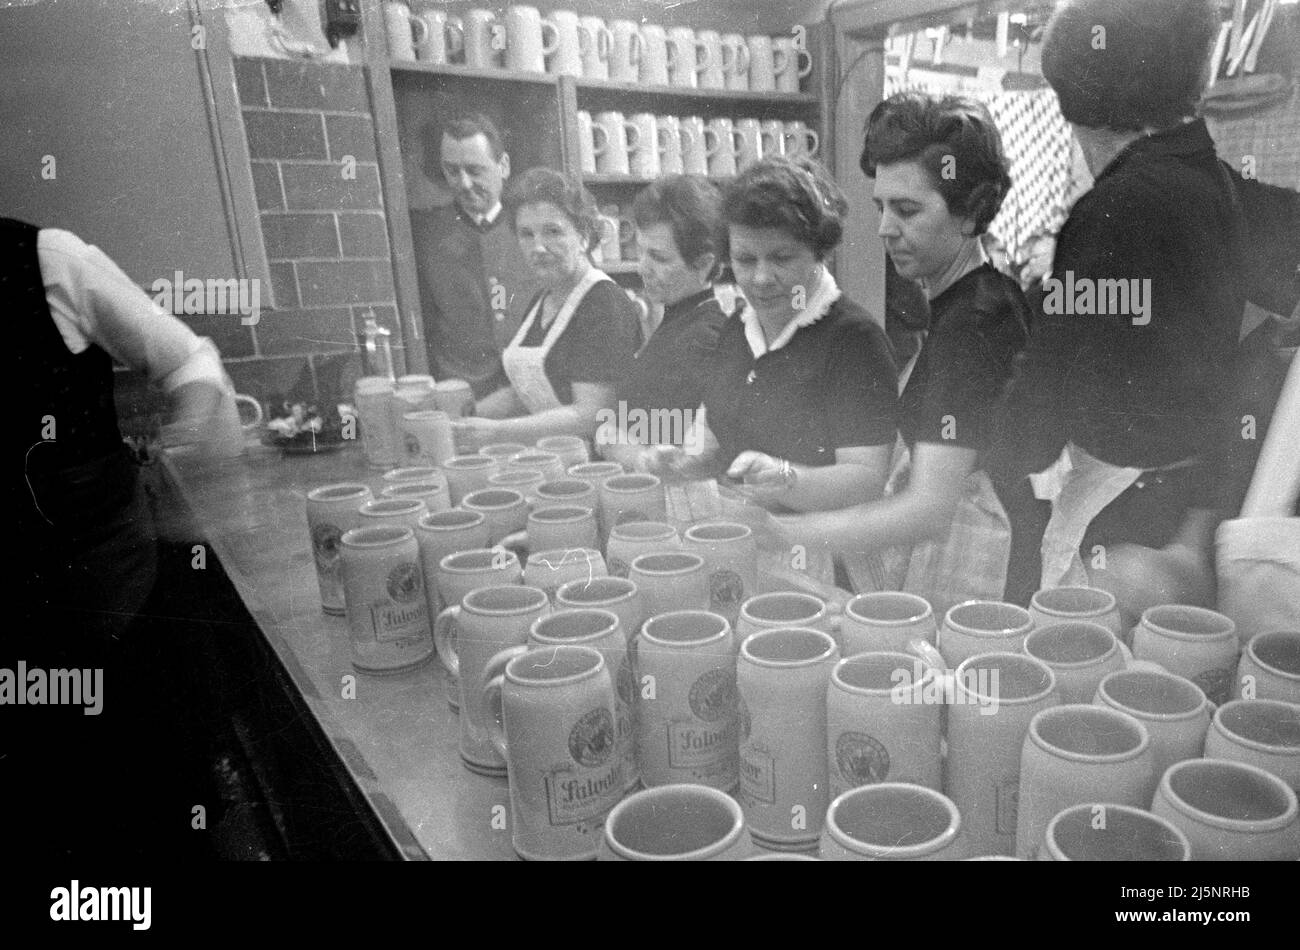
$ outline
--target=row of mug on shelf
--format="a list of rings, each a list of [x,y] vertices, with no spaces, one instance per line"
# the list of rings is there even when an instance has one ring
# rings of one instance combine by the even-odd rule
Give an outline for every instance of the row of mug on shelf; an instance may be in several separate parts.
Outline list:
[[[811,56],[802,43],[802,29],[785,36],[721,34],[717,31],[644,24],[621,18],[609,21],[560,9],[544,16],[535,6],[509,6],[502,18],[489,9],[471,9],[462,18],[432,7],[414,14],[404,1],[386,0],[383,6],[390,58],[401,61],[421,61],[437,64],[460,62],[472,67],[505,69],[657,86],[799,93],[801,80],[812,71]]]
[[[819,133],[802,122],[719,117],[707,121],[698,116],[679,116],[638,113],[626,119],[621,112],[609,111],[594,114],[578,111],[580,165],[584,174],[612,174],[651,178],[671,174],[691,174],[729,177],[761,158],[781,155],[793,158],[815,156],[820,146]]]

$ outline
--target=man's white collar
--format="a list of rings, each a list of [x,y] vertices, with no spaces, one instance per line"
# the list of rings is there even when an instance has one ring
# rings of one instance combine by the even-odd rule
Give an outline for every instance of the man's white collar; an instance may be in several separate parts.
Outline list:
[[[752,306],[746,301],[740,315],[748,344],[755,358],[784,347],[799,329],[813,324],[823,317],[833,303],[841,296],[841,292],[830,270],[823,265],[818,285],[808,299],[805,308],[796,315],[769,345],[763,329]]]

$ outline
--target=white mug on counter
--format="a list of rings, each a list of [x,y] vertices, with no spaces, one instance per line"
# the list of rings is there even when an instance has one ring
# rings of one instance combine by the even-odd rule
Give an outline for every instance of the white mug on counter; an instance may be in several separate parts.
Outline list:
[[[404,2],[393,0],[387,0],[382,5],[383,14],[390,58],[394,60],[412,61],[416,59],[416,46],[424,44],[428,37],[428,27],[423,21],[413,16],[409,6]]]
[[[604,80],[609,78],[609,70],[613,39],[612,33],[602,18],[594,16],[584,16],[580,18],[579,36],[583,78]]]
[[[504,65],[500,49],[505,45],[498,37],[504,35],[504,27],[492,11],[484,9],[471,9],[464,14],[464,40],[466,65],[479,68],[498,68]]]
[[[646,24],[640,31],[641,41],[640,82],[648,86],[670,86],[669,71],[669,56],[667,35],[663,27],[655,24]]]
[[[800,89],[800,81],[811,73],[813,67],[811,55],[807,50],[797,45],[794,36],[774,38],[773,44],[774,68],[777,92],[798,93]]]
[[[609,61],[609,78],[617,82],[636,83],[640,80],[640,69],[645,43],[638,26],[633,20],[617,19],[610,22],[611,46]]]
[[[505,13],[506,47],[506,61],[508,69],[540,73],[545,71],[545,59],[556,51],[559,41],[558,32],[553,22],[545,21],[537,8],[529,6],[510,6]]]
[[[564,10],[555,10],[546,19],[555,29],[557,36],[557,46],[549,64],[549,71],[554,74],[582,77],[582,52],[580,19],[575,12]]]
[[[721,36],[721,57],[726,89],[746,91],[749,87],[750,53],[744,35],[732,33]]]

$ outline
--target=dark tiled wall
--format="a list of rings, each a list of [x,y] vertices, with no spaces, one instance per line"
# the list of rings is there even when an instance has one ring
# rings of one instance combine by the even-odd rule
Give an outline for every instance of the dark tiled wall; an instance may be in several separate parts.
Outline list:
[[[364,74],[360,67],[302,63],[284,60],[237,58],[234,64],[263,238],[270,266],[277,309],[264,312],[252,333],[252,352],[226,361],[237,389],[263,399],[274,393],[285,393],[304,379],[315,387],[323,359],[356,352],[358,330],[367,310],[373,308],[380,321],[393,328],[396,310],[390,251]]]

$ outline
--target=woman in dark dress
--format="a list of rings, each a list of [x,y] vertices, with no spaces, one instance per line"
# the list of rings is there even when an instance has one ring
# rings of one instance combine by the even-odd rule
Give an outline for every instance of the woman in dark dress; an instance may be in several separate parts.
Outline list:
[[[879,105],[870,117],[860,166],[874,181],[874,200],[882,215],[879,233],[900,276],[919,281],[931,308],[928,334],[909,372],[905,367],[899,429],[910,451],[910,470],[884,498],[830,512],[780,519],[793,537],[826,540],[837,555],[883,554],[887,568],[879,586],[899,587],[929,598],[937,612],[966,598],[1003,596],[1010,553],[1010,525],[1000,495],[980,466],[996,408],[1016,356],[1026,343],[1028,307],[1016,282],[991,267],[980,241],[1011,185],[999,134],[985,107],[961,96],[938,99],[902,92]]]
[[[703,397],[718,336],[727,317],[714,294],[713,284],[721,270],[721,195],[717,187],[703,177],[679,175],[660,178],[637,194],[633,207],[644,293],[652,303],[664,306],[664,317],[646,345],[639,351],[617,389],[618,409],[596,438],[606,458],[622,463],[629,470],[652,468],[656,445],[681,445]]]

